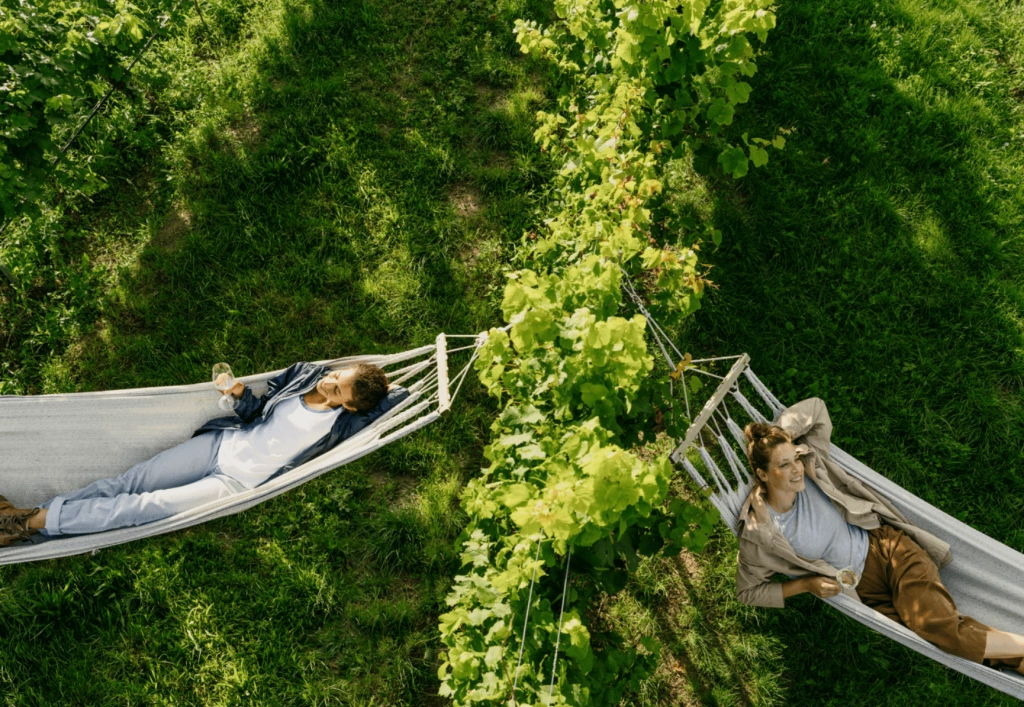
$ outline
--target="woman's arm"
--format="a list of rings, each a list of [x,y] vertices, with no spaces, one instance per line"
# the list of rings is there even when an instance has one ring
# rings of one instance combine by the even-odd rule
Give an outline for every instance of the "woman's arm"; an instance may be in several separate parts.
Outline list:
[[[776,420],[775,424],[785,430],[794,440],[802,436],[814,447],[828,456],[831,434],[833,427],[826,405],[820,398],[814,397],[799,402],[783,411]]]
[[[759,565],[744,561],[742,548],[737,557],[737,573],[736,577],[737,597],[740,602],[749,605],[776,608],[785,608],[785,599],[806,592],[810,592],[821,598],[828,598],[837,595],[840,590],[838,583],[833,579],[818,575],[810,575],[789,580],[781,583],[772,581],[775,571]]]
[[[784,598],[788,598],[808,591],[806,577],[801,577],[782,583],[782,593]]]
[[[744,604],[755,606],[778,608],[783,608],[785,596],[783,584],[771,581],[776,571],[752,562],[745,555],[742,544],[737,557],[736,588],[737,599]]]

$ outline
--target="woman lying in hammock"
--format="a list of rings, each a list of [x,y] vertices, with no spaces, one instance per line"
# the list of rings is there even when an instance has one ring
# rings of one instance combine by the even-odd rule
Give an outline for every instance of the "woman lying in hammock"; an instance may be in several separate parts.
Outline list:
[[[938,569],[952,560],[949,544],[909,522],[889,501],[848,474],[829,457],[832,425],[824,402],[813,397],[783,411],[774,425],[752,422],[745,428],[748,458],[758,480],[738,515],[738,543],[737,596],[741,602],[756,606],[783,607],[785,598],[808,591],[822,598],[835,596],[842,590],[835,578],[843,568],[855,586],[846,592],[951,654],[994,667],[1011,667],[1024,675],[1024,636],[997,630],[958,613],[952,597],[942,584]],[[776,572],[798,577],[782,584],[771,581]]]
[[[321,454],[365,428],[409,395],[406,389],[389,385],[384,370],[365,363],[331,372],[324,366],[300,361],[269,381],[267,393],[258,399],[241,381],[224,393],[240,398],[233,416],[211,420],[196,431],[190,439],[132,467],[115,478],[102,479],[72,493],[57,496],[34,509],[17,509],[0,495],[0,547],[38,532],[44,536],[83,534],[149,523],[252,488]]]

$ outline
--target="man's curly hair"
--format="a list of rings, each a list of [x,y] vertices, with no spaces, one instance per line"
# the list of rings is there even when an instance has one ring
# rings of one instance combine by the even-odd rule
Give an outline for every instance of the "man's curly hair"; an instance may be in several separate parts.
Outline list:
[[[383,401],[387,394],[389,382],[385,373],[380,367],[369,364],[358,364],[354,367],[355,373],[352,384],[352,405],[362,413],[371,410]]]

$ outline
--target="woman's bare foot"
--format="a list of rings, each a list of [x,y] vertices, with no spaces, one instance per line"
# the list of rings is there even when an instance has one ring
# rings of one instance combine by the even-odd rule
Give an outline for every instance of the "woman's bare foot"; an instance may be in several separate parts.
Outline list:
[[[1024,656],[1024,636],[991,628],[986,634],[986,645],[983,658],[996,659],[1013,659]]]

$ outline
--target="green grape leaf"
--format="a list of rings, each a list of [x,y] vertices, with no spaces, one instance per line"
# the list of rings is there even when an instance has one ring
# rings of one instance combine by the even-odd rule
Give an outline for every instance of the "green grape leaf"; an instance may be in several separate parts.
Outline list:
[[[726,87],[725,91],[727,96],[732,103],[746,103],[749,99],[751,91],[751,86],[744,82],[736,82]]]
[[[745,176],[748,170],[748,161],[746,155],[740,147],[729,147],[719,155],[718,161],[726,172],[731,174],[735,178],[739,178]]]
[[[752,144],[749,149],[750,151],[750,159],[755,167],[762,167],[767,164],[769,159],[768,153],[765,149]]]
[[[720,125],[724,125],[731,124],[734,114],[734,107],[730,104],[726,103],[725,99],[719,98],[713,101],[707,110],[707,115],[708,119]]]

